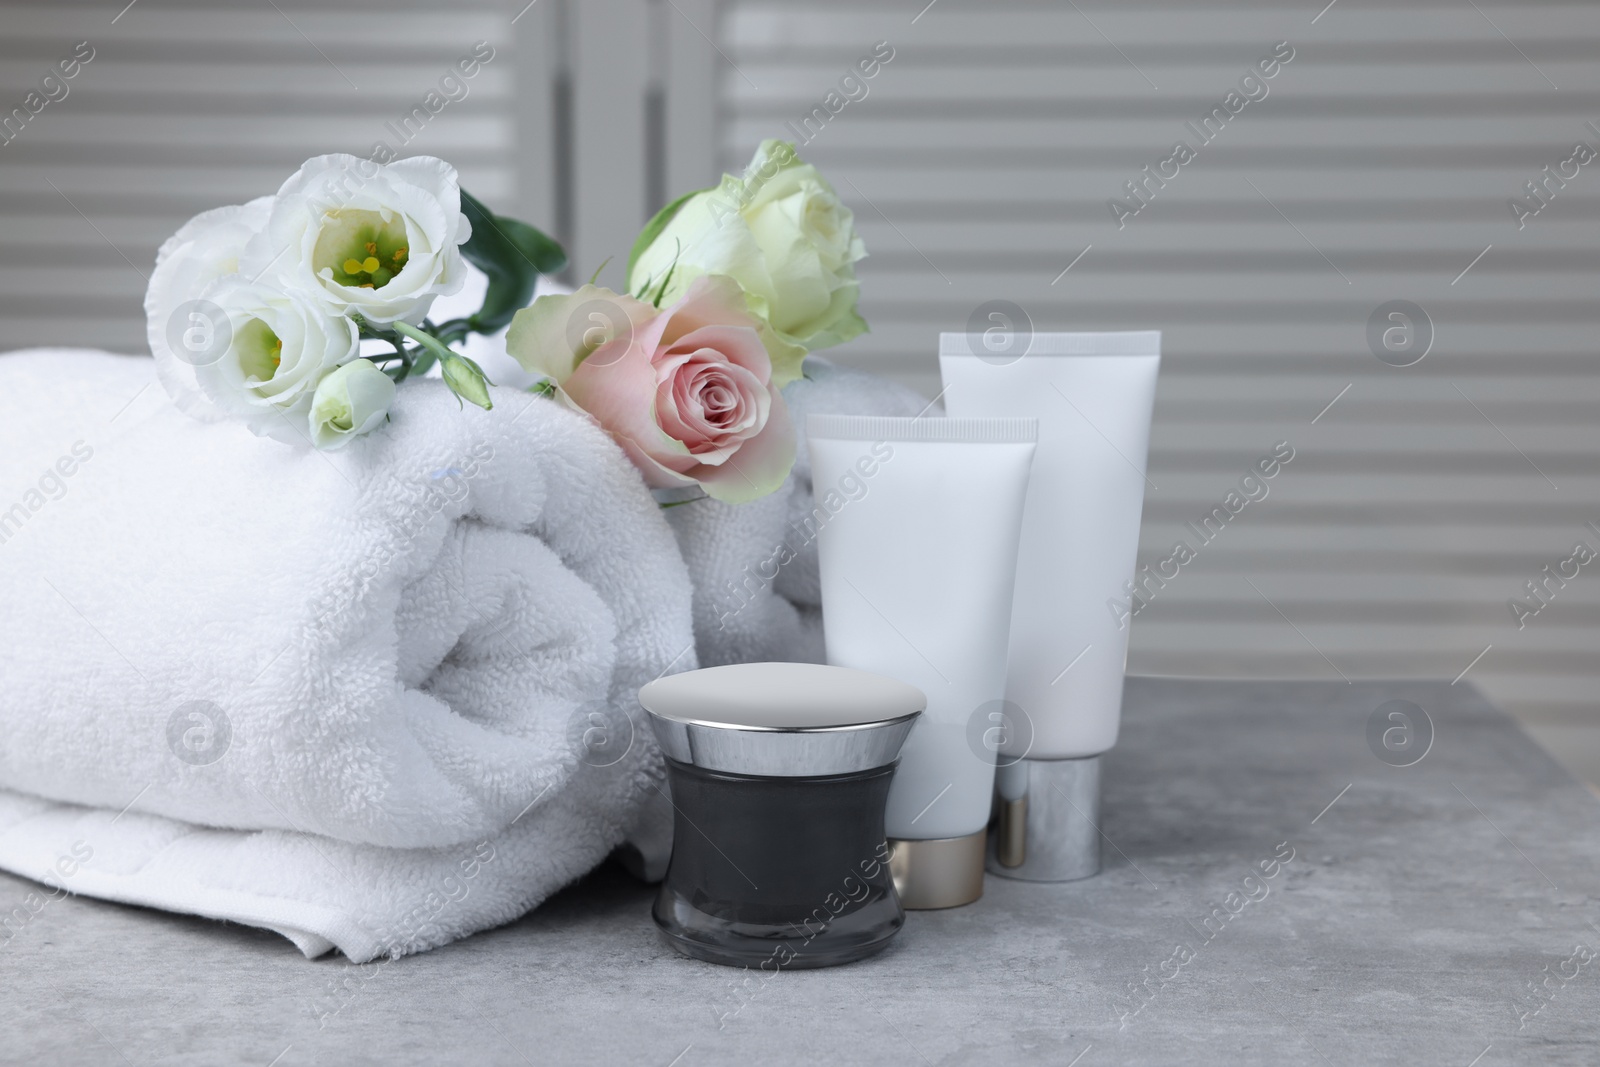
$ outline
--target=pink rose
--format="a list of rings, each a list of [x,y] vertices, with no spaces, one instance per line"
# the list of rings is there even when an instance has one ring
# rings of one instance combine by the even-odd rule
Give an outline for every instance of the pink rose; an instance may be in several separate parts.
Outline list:
[[[660,310],[643,301],[590,285],[566,295],[542,297],[515,316],[507,337],[507,350],[526,369],[549,376],[566,402],[594,418],[623,447],[653,489],[699,484],[713,499],[744,502],[774,492],[787,477],[796,456],[795,428],[777,385],[798,376],[799,355],[771,337],[765,322],[748,310],[742,289],[730,277],[710,275],[696,279],[677,303]],[[768,345],[772,345],[790,373],[777,382]]]

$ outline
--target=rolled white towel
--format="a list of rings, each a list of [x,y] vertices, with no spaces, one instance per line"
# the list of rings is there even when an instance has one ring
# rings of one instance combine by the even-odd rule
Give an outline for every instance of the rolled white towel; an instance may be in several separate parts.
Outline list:
[[[657,755],[634,700],[637,687],[666,671],[694,667],[687,578],[664,519],[623,454],[597,429],[540,397],[499,390],[493,412],[461,407],[440,382],[413,383],[399,391],[389,425],[334,454],[290,448],[230,424],[201,424],[177,412],[156,384],[151,361],[86,351],[36,351],[0,356],[0,583],[8,599],[0,629],[0,866],[35,878],[81,846],[94,854],[60,879],[64,889],[278,928],[312,954],[334,944],[356,960],[415,951],[515,917],[600,860],[626,833],[656,783]]]
[[[804,427],[806,416],[811,413],[898,416],[939,415],[936,406],[912,390],[887,379],[811,357],[805,362],[805,377],[787,386],[783,392],[799,434],[797,461],[788,481],[774,494],[747,504],[730,505],[706,498],[667,509],[694,586],[694,626],[700,663],[705,666],[754,661],[824,661],[816,533],[829,517],[814,498]]]

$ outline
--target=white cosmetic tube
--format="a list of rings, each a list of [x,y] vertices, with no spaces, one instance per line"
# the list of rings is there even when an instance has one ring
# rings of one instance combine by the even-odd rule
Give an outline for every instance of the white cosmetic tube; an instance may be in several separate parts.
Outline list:
[[[983,744],[985,716],[1003,700],[1018,541],[1038,426],[1032,418],[977,419],[897,418],[813,415],[807,420],[819,552],[827,662],[876,672],[916,686],[927,695],[927,707],[906,741],[888,798],[886,822],[897,889],[906,908],[936,908],[968,903],[982,895],[985,837],[994,792],[995,746]]]
[[[999,752],[1001,815],[990,871],[1031,880],[1061,881],[1093,874],[1099,869],[1098,756],[1113,747],[1118,737],[1130,618],[1116,606],[1127,600],[1137,555],[1152,409],[1160,359],[1160,332],[1149,332],[1007,334],[1001,351],[988,346],[986,334],[941,333],[940,354],[946,410],[959,417],[1033,416],[1039,420],[1039,437],[1021,538],[1011,630],[1005,736]]]

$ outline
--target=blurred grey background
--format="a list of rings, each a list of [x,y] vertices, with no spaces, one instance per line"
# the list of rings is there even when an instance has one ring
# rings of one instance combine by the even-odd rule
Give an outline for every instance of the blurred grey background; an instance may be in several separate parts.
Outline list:
[[[1600,5],[1579,0],[1240,0],[783,2],[690,0],[384,0],[42,0],[0,7],[0,349],[45,344],[143,349],[142,292],[158,242],[198,210],[270,192],[308,155],[334,151],[443,155],[481,199],[556,233],[573,253],[572,277],[615,283],[638,225],[665,199],[741,169],[760,139],[804,134],[800,155],[822,166],[852,209],[872,255],[860,267],[871,334],[827,355],[937,392],[936,336],[996,297],[1020,304],[1036,329],[1160,328],[1166,333],[1141,554],[1153,564],[1281,441],[1295,457],[1134,619],[1130,670],[1163,674],[1352,679],[1433,676],[1481,686],[1581,775],[1600,782],[1600,560],[1574,566],[1577,545],[1600,551],[1600,372],[1596,348],[1600,162],[1578,163],[1577,144],[1600,151]],[[450,66],[483,41],[493,50],[479,74],[435,112],[422,105]],[[83,41],[94,55],[38,109],[24,101]],[[894,53],[869,82],[827,99],[881,41]],[[1182,139],[1198,152],[1163,183],[1145,179]],[[1293,51],[1271,79],[1242,83],[1261,58]],[[1404,320],[1386,318],[1392,300],[1416,304]]]

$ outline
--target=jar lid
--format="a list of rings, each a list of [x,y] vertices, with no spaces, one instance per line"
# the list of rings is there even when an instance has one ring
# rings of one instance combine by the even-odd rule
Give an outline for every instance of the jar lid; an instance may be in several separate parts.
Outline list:
[[[658,679],[643,687],[637,695],[668,758],[709,770],[772,777],[820,776],[864,771],[892,764],[927,698],[917,688],[889,678],[859,670],[818,664],[773,662],[723,665]]]

